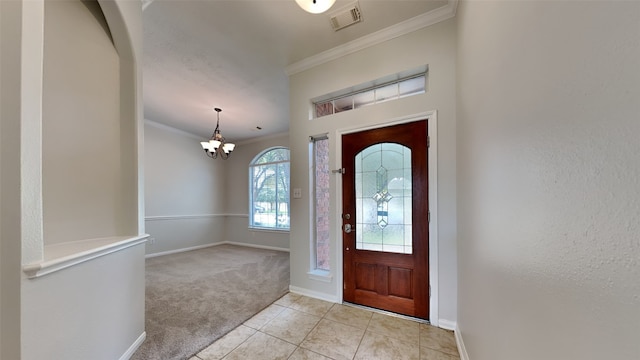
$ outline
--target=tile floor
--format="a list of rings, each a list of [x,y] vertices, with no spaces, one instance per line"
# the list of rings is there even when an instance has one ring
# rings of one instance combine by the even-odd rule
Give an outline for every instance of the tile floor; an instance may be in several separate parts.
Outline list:
[[[241,359],[269,360],[273,359],[308,360],[376,359],[395,360],[455,360],[459,359],[453,332],[441,329],[418,322],[344,305],[332,303],[289,293],[190,359],[194,360]]]

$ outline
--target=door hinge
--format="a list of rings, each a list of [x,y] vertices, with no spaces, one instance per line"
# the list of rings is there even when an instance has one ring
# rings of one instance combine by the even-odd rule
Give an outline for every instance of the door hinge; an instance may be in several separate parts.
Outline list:
[[[431,285],[429,285],[429,299],[431,296]]]
[[[430,145],[430,136],[427,136],[427,146],[429,149]]]
[[[430,211],[428,211],[428,223],[430,223]]]

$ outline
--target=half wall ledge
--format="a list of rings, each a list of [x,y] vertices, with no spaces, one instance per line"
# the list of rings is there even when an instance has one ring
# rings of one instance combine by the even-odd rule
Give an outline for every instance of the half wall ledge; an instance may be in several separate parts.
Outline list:
[[[23,265],[23,270],[29,279],[41,277],[64,269],[88,261],[141,244],[145,243],[150,235],[146,234],[132,236],[121,236],[91,239],[48,245],[44,247],[44,259],[40,262]]]

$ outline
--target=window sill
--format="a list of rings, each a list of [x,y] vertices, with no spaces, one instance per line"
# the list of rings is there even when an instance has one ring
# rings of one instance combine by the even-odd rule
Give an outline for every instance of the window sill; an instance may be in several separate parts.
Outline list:
[[[247,228],[251,231],[259,232],[263,232],[282,233],[289,233],[290,231],[290,229],[285,229],[269,228],[251,227]]]
[[[327,282],[327,283],[331,282],[333,277],[330,272],[325,270],[316,269],[308,272],[307,272],[309,279],[310,279],[318,281]]]

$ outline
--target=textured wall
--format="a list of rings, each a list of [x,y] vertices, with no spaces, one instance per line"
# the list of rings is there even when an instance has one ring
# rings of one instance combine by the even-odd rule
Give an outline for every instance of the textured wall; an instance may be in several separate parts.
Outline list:
[[[224,160],[208,158],[203,152],[199,142],[205,140],[156,123],[146,121],[145,126],[145,187],[146,231],[155,239],[154,243],[147,242],[147,254],[156,253],[203,245],[224,241],[224,216],[226,203],[223,195],[226,182],[225,172],[228,166]],[[150,219],[157,216],[165,217],[161,219]],[[189,218],[195,216],[200,218]]]
[[[125,229],[125,217],[132,214],[123,208],[120,195],[125,187],[121,180],[121,172],[120,104],[119,57],[112,41],[104,18],[97,2],[60,1],[45,3],[44,53],[42,103],[42,171],[44,242],[48,244],[118,235],[132,234],[131,229]]]
[[[337,180],[332,173],[331,182],[331,263],[333,279],[328,283],[309,278],[307,274],[310,268],[310,239],[311,227],[309,214],[311,201],[309,191],[309,136],[329,133],[330,169],[337,169],[339,156],[336,145],[340,142],[339,133],[348,130],[382,125],[396,119],[434,110],[438,111],[438,250],[440,282],[434,292],[439,296],[440,318],[454,325],[456,317],[457,282],[456,247],[456,200],[455,136],[456,132],[455,103],[455,21],[448,20],[373,46],[290,76],[290,142],[292,154],[292,188],[302,188],[302,199],[292,199],[291,249],[291,282],[293,286],[331,298],[338,297],[341,286],[341,238],[338,238],[341,221],[337,216],[342,201],[336,196]],[[310,99],[385,76],[427,65],[429,69],[428,91],[424,94],[404,98],[316,119],[309,121]]]
[[[225,198],[220,196],[219,190],[225,186],[225,173],[227,163],[223,160],[218,159],[214,160],[207,157],[200,146],[200,141],[206,140],[171,128],[146,121],[145,126],[145,207],[147,216],[185,215],[211,214],[224,212],[225,206]]]
[[[248,230],[248,165],[253,158],[267,148],[288,145],[288,136],[284,134],[254,141],[238,143],[236,149],[228,160],[208,158],[201,149],[199,142],[203,140],[195,136],[148,120],[145,126],[145,186],[146,230],[155,240],[153,244],[147,242],[147,253],[152,254],[227,241],[286,249],[289,247],[289,232]]]
[[[30,67],[31,62],[23,66],[20,55],[23,50],[22,29],[31,29],[28,24],[22,24],[22,17],[29,17],[39,22],[40,41],[30,48],[23,51],[27,52],[35,48],[41,47],[43,7],[32,9],[23,9],[21,3],[17,2],[0,1],[0,207],[0,359],[20,359],[20,283],[22,274],[21,267],[21,215],[20,211],[21,195],[21,153],[15,150],[20,146],[19,134],[21,123],[21,93],[15,90],[23,86],[22,69],[37,69],[41,59],[41,50],[36,52],[37,56],[32,56],[37,66]],[[33,42],[24,41],[28,45],[33,45]],[[42,249],[36,254],[41,257]]]
[[[458,113],[459,325],[470,360],[532,359],[640,359],[640,243],[639,238],[640,189],[640,120],[640,71],[640,2],[472,2],[461,3],[458,13]]]
[[[144,331],[145,266],[143,245],[137,245],[112,254],[107,255],[37,279],[28,281],[23,284],[23,298],[22,305],[25,310],[23,317],[22,352],[20,359],[26,360],[47,359],[81,359],[110,360],[119,359],[141,335]]]
[[[119,167],[124,163],[130,165],[136,161],[135,142],[131,136],[122,136],[120,124],[137,124],[138,65],[133,54],[141,52],[141,5],[133,2],[108,1],[104,7],[110,9],[111,30],[118,52],[110,41],[104,21],[94,16],[100,13],[96,3],[71,2],[17,1],[10,7],[2,3],[3,29],[6,15],[21,19],[24,32],[2,33],[4,87],[4,45],[23,55],[11,69],[19,73],[19,79],[11,78],[21,107],[19,116],[11,115],[11,131],[7,133],[3,114],[2,202],[5,207],[5,194],[10,191],[23,196],[17,204],[12,196],[11,247],[4,247],[5,214],[3,210],[2,258],[22,259],[23,263],[43,260],[41,181],[50,193],[63,202],[49,202],[49,221],[62,219],[66,225],[55,224],[63,235],[54,240],[118,235],[123,229],[130,234],[134,231],[136,208],[113,204],[136,192],[134,171],[129,166]],[[11,293],[11,303],[2,302],[2,359],[59,358],[120,358],[144,332],[144,252],[140,245],[122,251],[105,256],[35,279],[27,279],[19,263],[10,262],[11,283],[5,281],[5,262],[2,263],[2,291]],[[94,153],[83,148],[91,136],[99,136],[102,128],[109,133],[94,143],[104,151],[110,151],[105,169],[99,169],[101,155],[88,165],[86,157]],[[44,164],[46,174],[40,174],[40,124],[45,121],[45,146],[42,150],[58,157]],[[12,137],[11,164],[5,163],[5,136]],[[48,38],[44,57],[44,69],[58,80],[43,79],[43,35]],[[4,175],[8,169],[13,172],[11,187],[5,187]],[[110,78],[103,84],[96,84],[104,75],[116,77],[116,84]],[[65,179],[82,183],[76,188],[62,183]],[[62,30],[64,39],[49,38]],[[11,316],[5,316],[5,306],[11,306]],[[55,139],[61,129],[68,131],[61,138]],[[95,193],[86,193],[87,189],[96,185]],[[15,276],[19,276],[19,285],[14,284]],[[115,177],[102,171],[119,173]],[[3,87],[2,101],[4,110],[5,96]],[[42,114],[45,101],[49,108]],[[60,167],[52,166],[58,160]]]

